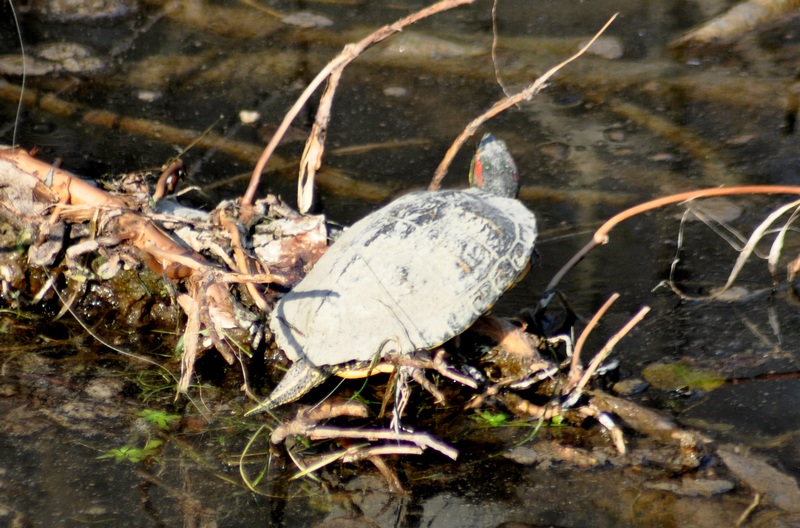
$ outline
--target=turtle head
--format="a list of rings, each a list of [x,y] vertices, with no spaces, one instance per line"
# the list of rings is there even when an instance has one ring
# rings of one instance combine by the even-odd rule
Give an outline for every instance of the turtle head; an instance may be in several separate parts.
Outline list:
[[[479,143],[471,164],[469,177],[471,186],[480,188],[485,191],[499,196],[516,197],[519,191],[520,186],[518,173],[516,165],[508,150],[504,141],[496,139],[492,134],[485,134]]]

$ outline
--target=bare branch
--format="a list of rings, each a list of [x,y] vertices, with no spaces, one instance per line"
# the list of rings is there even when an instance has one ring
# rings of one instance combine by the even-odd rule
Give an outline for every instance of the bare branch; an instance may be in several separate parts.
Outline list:
[[[459,6],[473,3],[475,0],[445,0],[421,10],[390,25],[382,27],[357,43],[346,45],[341,54],[328,63],[310,83],[289,111],[264,150],[255,167],[248,187],[242,199],[242,206],[252,205],[264,168],[291,124],[310,97],[322,83],[325,79],[332,75],[334,71],[342,69],[355,59],[368,48],[401,31],[406,27],[422,19]]]
[[[614,14],[591,40],[572,56],[550,69],[530,85],[520,92],[502,99],[494,104],[491,108],[468,124],[464,131],[459,135],[448,150],[439,166],[436,170],[428,189],[432,191],[438,190],[445,175],[456,154],[467,139],[473,135],[482,124],[511,107],[525,100],[530,100],[544,88],[546,82],[557,72],[565,66],[580,57],[594,42],[616,18],[617,14]]]

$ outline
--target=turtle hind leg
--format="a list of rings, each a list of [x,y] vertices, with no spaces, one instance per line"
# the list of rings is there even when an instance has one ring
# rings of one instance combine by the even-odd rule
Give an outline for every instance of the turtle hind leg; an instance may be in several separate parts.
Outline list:
[[[254,408],[247,412],[245,416],[265,411],[296,400],[324,381],[328,377],[327,373],[305,361],[300,360],[293,363],[282,379],[267,399]]]

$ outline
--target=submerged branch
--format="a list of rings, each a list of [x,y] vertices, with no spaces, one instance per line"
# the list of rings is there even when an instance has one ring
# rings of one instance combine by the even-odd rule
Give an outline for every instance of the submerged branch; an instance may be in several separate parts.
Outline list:
[[[671,48],[676,49],[696,44],[704,44],[721,41],[732,40],[746,33],[780,18],[795,14],[800,6],[800,0],[748,0],[734,6],[724,13],[714,18],[684,35],[670,44]]]

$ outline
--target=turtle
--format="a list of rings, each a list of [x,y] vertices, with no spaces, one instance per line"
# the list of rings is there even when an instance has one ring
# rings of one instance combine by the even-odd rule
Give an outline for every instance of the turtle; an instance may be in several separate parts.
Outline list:
[[[421,350],[431,350],[465,331],[528,271],[537,236],[536,216],[516,199],[520,187],[516,166],[504,142],[487,133],[480,141],[470,169],[470,189],[410,192],[355,223],[336,240],[299,284],[277,303],[271,315],[270,327],[278,346],[293,363],[269,397],[247,414],[267,410],[298,399],[333,374],[369,366],[376,358],[390,354],[409,355]]]

